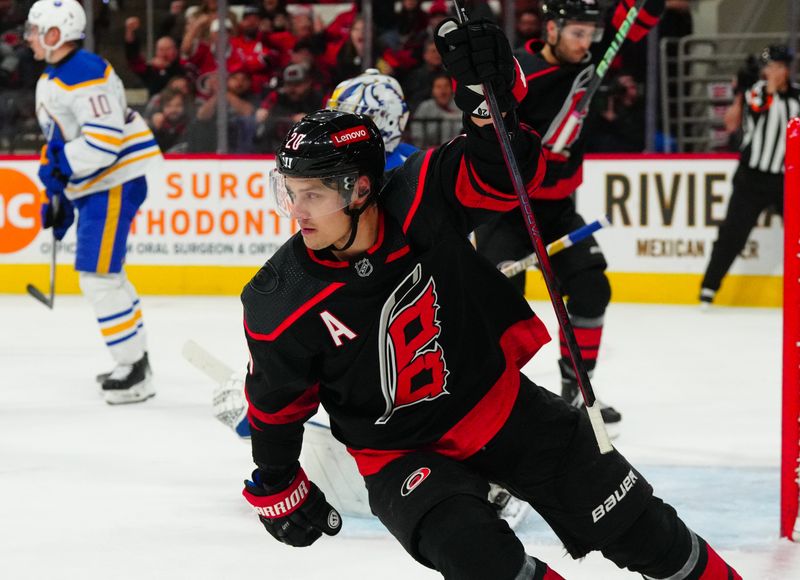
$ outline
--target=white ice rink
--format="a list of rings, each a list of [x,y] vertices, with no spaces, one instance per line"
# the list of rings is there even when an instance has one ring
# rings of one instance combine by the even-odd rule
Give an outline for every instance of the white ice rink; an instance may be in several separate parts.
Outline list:
[[[239,303],[236,298],[143,297],[144,313],[158,393],[155,399],[139,405],[109,407],[100,398],[93,376],[111,366],[89,308],[79,296],[58,296],[52,313],[28,296],[0,296],[0,577],[4,579],[242,579],[399,579],[439,577],[413,562],[375,520],[345,519],[342,534],[301,550],[282,546],[267,535],[240,494],[242,479],[250,473],[249,446],[211,416],[211,383],[180,357],[182,344],[191,337],[235,367],[246,362]],[[781,318],[779,310],[721,308],[706,314],[689,307],[612,304],[608,312],[600,365],[593,383],[601,397],[624,413],[622,433],[615,445],[652,481],[658,494],[677,507],[687,523],[705,537],[747,579],[800,579],[800,545],[778,540]],[[637,578],[593,554],[580,563],[569,559],[545,525],[533,515],[521,531],[528,552],[546,560],[567,579]],[[551,342],[526,370],[537,383],[557,388],[556,347]],[[549,303],[533,305],[554,333]]]

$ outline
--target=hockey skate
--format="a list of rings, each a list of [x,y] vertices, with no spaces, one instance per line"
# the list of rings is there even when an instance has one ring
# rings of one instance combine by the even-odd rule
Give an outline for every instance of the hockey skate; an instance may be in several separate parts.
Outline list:
[[[112,405],[142,402],[154,396],[156,391],[152,385],[151,370],[146,352],[142,358],[131,365],[118,364],[102,383],[102,390],[106,403]]]
[[[606,426],[609,436],[613,439],[619,435],[618,428],[621,421],[621,413],[611,406],[606,404],[599,399],[596,399],[595,404],[599,406],[602,418]],[[562,378],[562,397],[566,400],[573,406],[580,409],[585,409],[585,404],[576,381],[566,378]]]
[[[112,373],[112,371],[104,372],[96,375],[95,379],[98,384],[101,385],[109,378]],[[144,354],[144,359],[148,361],[148,369],[149,367],[148,354],[146,350]]]
[[[500,517],[506,521],[512,529],[516,529],[526,518],[533,508],[527,503],[515,497],[503,487],[494,483],[490,483],[490,488],[488,496],[488,501],[495,509]]]
[[[717,291],[707,288],[702,288],[700,295],[700,310],[705,312],[709,310],[713,302],[716,292]]]

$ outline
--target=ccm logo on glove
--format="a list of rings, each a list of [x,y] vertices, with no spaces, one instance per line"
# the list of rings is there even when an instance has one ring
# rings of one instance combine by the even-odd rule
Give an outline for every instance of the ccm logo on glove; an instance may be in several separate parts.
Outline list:
[[[268,518],[273,518],[285,516],[293,512],[306,500],[309,490],[309,482],[304,471],[300,469],[292,486],[281,492],[273,495],[265,496],[256,496],[248,494],[247,499],[253,506],[256,513],[260,516]]]

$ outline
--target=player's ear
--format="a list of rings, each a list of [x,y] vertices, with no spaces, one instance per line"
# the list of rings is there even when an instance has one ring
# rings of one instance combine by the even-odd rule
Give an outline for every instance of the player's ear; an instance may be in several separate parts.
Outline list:
[[[52,46],[56,44],[60,41],[61,33],[59,28],[55,27],[51,27],[45,34],[45,41],[47,45]]]
[[[354,194],[352,197],[351,206],[354,208],[359,208],[365,204],[368,200],[372,185],[369,177],[365,175],[360,175],[354,189]]]

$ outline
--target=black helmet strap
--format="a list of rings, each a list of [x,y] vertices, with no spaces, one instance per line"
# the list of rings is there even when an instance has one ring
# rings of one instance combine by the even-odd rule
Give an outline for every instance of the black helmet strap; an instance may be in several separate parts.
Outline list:
[[[354,209],[352,209],[348,206],[343,209],[344,213],[350,216],[351,222],[350,235],[343,247],[337,248],[333,243],[328,248],[333,251],[344,251],[350,248],[354,242],[357,235],[359,221],[361,214],[376,200],[369,190],[366,194],[367,198],[366,202],[359,207]]]

